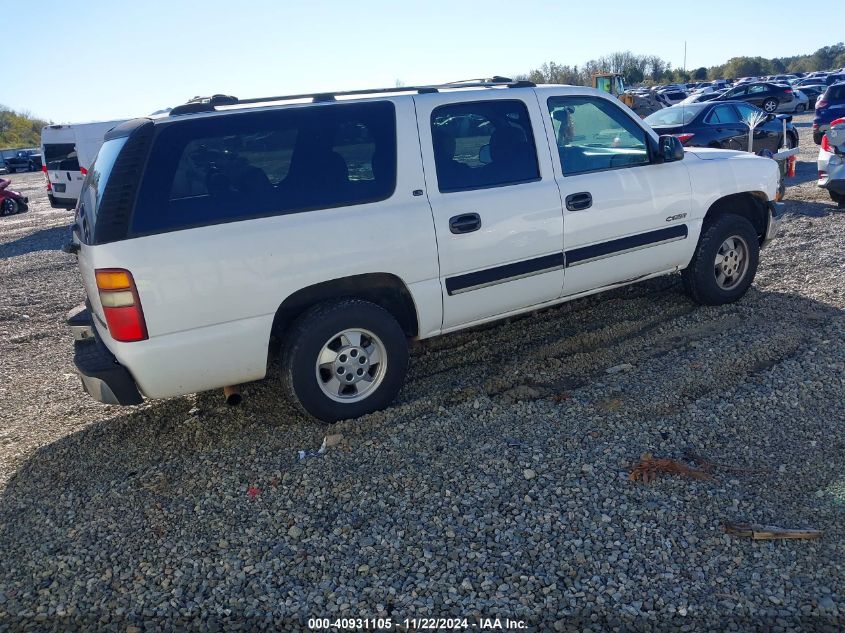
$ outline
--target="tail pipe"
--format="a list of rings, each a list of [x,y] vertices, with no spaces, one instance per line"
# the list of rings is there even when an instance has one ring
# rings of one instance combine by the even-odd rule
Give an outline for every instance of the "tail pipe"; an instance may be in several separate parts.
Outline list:
[[[224,397],[227,405],[234,406],[241,404],[242,400],[241,390],[240,385],[233,385],[229,386],[224,386],[223,391]]]

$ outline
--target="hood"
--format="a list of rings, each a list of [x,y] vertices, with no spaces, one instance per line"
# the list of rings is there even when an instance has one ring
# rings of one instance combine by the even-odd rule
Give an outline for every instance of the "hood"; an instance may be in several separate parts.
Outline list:
[[[742,151],[708,148],[692,147],[694,148],[686,148],[686,154],[705,160],[743,159],[760,159],[761,157],[752,154],[748,152]]]

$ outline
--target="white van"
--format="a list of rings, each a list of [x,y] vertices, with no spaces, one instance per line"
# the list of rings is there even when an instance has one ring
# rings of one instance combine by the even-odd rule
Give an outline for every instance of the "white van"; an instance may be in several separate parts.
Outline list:
[[[112,121],[62,125],[49,125],[42,128],[41,143],[41,151],[43,159],[42,169],[47,179],[47,188],[51,205],[55,208],[71,208],[75,206],[81,190],[84,178],[102,144],[105,133],[114,127],[124,122],[122,119]]]

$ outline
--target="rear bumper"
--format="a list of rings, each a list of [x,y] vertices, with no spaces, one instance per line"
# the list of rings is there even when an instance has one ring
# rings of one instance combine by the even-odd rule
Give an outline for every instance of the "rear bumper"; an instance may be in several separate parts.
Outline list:
[[[770,201],[768,204],[768,220],[765,234],[760,247],[764,247],[772,241],[776,235],[782,221],[783,215],[785,211],[785,203]]]
[[[52,208],[58,208],[71,209],[75,207],[77,200],[73,198],[59,198],[52,194],[48,194],[49,201]]]
[[[81,379],[84,390],[98,401],[107,404],[134,405],[142,403],[143,399],[129,371],[117,362],[115,357],[96,336],[96,330],[87,308],[75,308],[68,314],[67,323],[74,335],[74,362]]]

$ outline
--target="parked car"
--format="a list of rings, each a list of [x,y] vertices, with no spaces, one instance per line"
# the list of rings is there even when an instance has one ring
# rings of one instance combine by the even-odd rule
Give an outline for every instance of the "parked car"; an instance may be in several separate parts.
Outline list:
[[[645,122],[661,135],[670,134],[677,137],[686,147],[703,147],[748,151],[749,125],[745,122],[756,113],[764,114],[768,120],[755,127],[753,148],[756,154],[766,150],[776,153],[782,147],[792,148],[798,146],[799,135],[791,122],[791,116],[767,114],[749,104],[739,101],[733,102],[711,101],[710,102],[666,108],[646,117]],[[787,137],[783,137],[783,119],[787,119]]]
[[[720,96],[721,92],[714,91],[712,92],[703,92],[693,93],[675,105],[686,105],[711,101]]]
[[[845,116],[845,83],[840,83],[829,87],[821,96],[817,98],[814,119],[812,126],[813,134],[813,139],[816,144],[820,144],[824,134],[829,128],[831,121]]]
[[[89,303],[68,319],[75,336],[75,363],[87,392],[103,402],[129,404],[263,379],[277,348],[285,394],[308,414],[327,422],[359,416],[389,405],[403,384],[409,359],[408,340],[429,338],[681,269],[685,287],[696,302],[715,306],[741,299],[754,279],[761,247],[774,237],[782,211],[775,199],[780,175],[776,162],[745,153],[684,148],[674,136],[659,136],[613,96],[585,86],[542,86],[498,78],[494,81],[254,99],[246,103],[221,95],[175,107],[167,117],[132,120],[109,131],[81,191],[69,252],[75,251]]]
[[[794,101],[790,104],[788,104],[792,108],[786,111],[798,114],[805,112],[809,109],[809,97],[801,89],[793,88]],[[785,111],[780,109],[779,109],[779,111]]]
[[[841,82],[845,82],[845,73],[831,73],[819,78],[819,82],[829,86]]]
[[[806,95],[808,99],[808,109],[815,109],[817,98],[826,91],[827,87],[826,85],[815,85],[811,84],[809,85],[804,85],[800,87],[800,91]]]
[[[671,106],[677,104],[686,99],[688,95],[687,92],[679,90],[663,90],[656,93],[657,99],[666,106]]]
[[[734,87],[723,94],[719,100],[741,100],[759,107],[768,113],[774,113],[784,106],[791,108],[795,98],[792,88],[788,86],[765,82],[753,82]]]
[[[28,198],[20,193],[8,188],[11,183],[9,179],[0,178],[0,216],[12,215],[28,211]]]
[[[5,162],[9,173],[15,173],[19,171],[40,171],[42,167],[42,158],[38,150],[32,149],[18,151],[12,156],[6,158]]]
[[[827,190],[832,200],[837,203],[840,208],[845,208],[845,118],[832,120],[829,130],[823,136],[818,159],[818,186]]]

